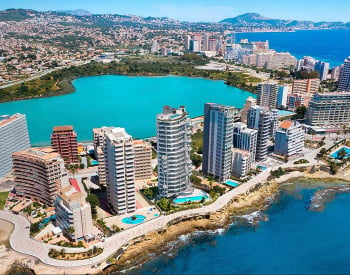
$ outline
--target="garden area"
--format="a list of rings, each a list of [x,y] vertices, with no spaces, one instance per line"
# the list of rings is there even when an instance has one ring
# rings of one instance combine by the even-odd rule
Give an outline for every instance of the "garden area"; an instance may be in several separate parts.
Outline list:
[[[0,192],[0,210],[3,210],[8,196],[9,192]]]
[[[62,250],[50,249],[49,254],[48,252],[49,257],[60,260],[81,260],[91,258],[96,256],[102,253],[104,249],[93,246],[91,249],[85,252],[77,253],[66,253],[65,249],[64,248],[60,249]]]

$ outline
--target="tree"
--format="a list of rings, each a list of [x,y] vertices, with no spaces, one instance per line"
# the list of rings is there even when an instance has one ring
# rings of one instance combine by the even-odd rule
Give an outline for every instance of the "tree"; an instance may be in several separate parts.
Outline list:
[[[67,230],[67,232],[71,235],[76,231],[74,229],[71,225]]]
[[[307,111],[307,107],[305,106],[299,106],[301,107],[297,107],[295,111],[296,114],[291,117],[292,120],[300,119],[304,119],[305,116]]]
[[[343,148],[339,150],[337,156],[339,159],[343,160],[347,155],[347,153],[345,149]]]
[[[171,207],[171,203],[169,199],[165,198],[161,198],[157,203],[160,208],[164,211],[169,211]]]
[[[314,135],[316,135],[316,132],[313,128],[312,130],[311,128],[310,133],[312,136],[312,141],[314,139]]]
[[[148,197],[149,198],[153,198],[154,194],[153,190],[150,188],[148,188],[144,190],[144,195]]]
[[[114,233],[119,232],[120,232],[121,229],[115,224],[114,223],[111,227]]]
[[[195,153],[191,153],[190,156],[192,163],[195,167],[199,167],[201,165],[202,161],[202,157],[199,155]]]

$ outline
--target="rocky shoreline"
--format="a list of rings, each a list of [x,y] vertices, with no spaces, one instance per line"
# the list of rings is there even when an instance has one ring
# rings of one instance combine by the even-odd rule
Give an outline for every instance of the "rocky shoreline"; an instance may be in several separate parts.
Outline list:
[[[184,217],[178,220],[174,220],[165,228],[161,230],[150,232],[145,235],[135,239],[122,248],[112,257],[109,260],[110,265],[104,269],[104,274],[109,274],[112,272],[118,272],[132,268],[143,264],[152,258],[167,250],[167,243],[176,241],[180,236],[193,233],[197,231],[204,231],[222,229],[226,229],[232,223],[233,219],[246,219],[247,223],[254,224],[262,220],[268,220],[267,216],[261,215],[262,211],[266,210],[279,194],[280,185],[301,178],[315,180],[323,180],[331,182],[335,180],[340,181],[350,182],[350,179],[346,173],[334,175],[324,172],[318,172],[314,173],[295,171],[284,175],[281,177],[270,182],[258,185],[247,193],[236,197],[227,205],[218,211],[207,215],[200,215],[192,217]],[[338,193],[349,189],[349,187],[330,187],[325,189],[338,190]],[[327,197],[324,202],[329,201]]]

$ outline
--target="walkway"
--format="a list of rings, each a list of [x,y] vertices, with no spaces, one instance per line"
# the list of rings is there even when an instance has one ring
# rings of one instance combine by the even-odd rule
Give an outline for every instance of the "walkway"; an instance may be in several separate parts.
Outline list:
[[[30,238],[29,229],[29,221],[25,218],[19,215],[15,215],[10,212],[4,211],[0,211],[0,218],[9,221],[16,226],[11,236],[10,241],[11,247],[15,250],[22,253],[34,256],[46,264],[59,267],[74,267],[88,265],[94,265],[102,262],[114,253],[120,248],[135,238],[139,237],[146,234],[151,231],[158,230],[165,227],[172,220],[186,216],[203,215],[215,212],[225,206],[236,196],[244,194],[257,185],[266,181],[272,168],[268,168],[249,181],[239,186],[220,197],[213,204],[199,208],[187,210],[164,216],[151,220],[116,234],[106,239],[105,242],[97,244],[96,246],[105,248],[102,253],[94,258],[76,261],[69,261],[52,259],[48,255],[50,248],[61,249],[63,248],[39,242]],[[309,152],[300,158],[308,159],[310,163],[302,165],[293,165],[294,160],[276,167],[274,169],[290,167],[309,166],[317,164],[316,155],[320,149]],[[84,249],[78,248],[65,248],[67,253],[81,251]],[[326,147],[332,145],[331,142],[326,142]]]

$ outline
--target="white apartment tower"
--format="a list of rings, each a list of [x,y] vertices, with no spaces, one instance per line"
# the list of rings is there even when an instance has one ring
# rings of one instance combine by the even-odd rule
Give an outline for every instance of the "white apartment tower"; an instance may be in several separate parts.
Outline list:
[[[15,114],[11,116],[7,115],[0,116],[0,178],[4,177],[4,176],[10,172],[13,166],[12,159],[12,153],[30,148],[30,144],[27,125],[26,118],[25,114]]]
[[[278,154],[288,157],[297,153],[301,153],[304,147],[304,131],[300,123],[293,121],[283,121],[280,125],[276,132],[275,138],[275,142],[274,151]]]
[[[105,158],[107,189],[107,198],[114,211],[118,214],[123,214],[136,211],[135,186],[134,152],[133,145],[133,141],[131,136],[127,134],[124,128],[113,128],[111,132],[106,134]]]
[[[204,121],[203,154],[203,160],[202,169],[204,175],[211,175],[218,179],[221,182],[225,182],[230,176],[232,161],[232,152],[231,152],[233,140],[233,128],[235,108],[230,106],[223,105],[212,103],[206,103],[204,109]]]
[[[186,111],[184,105],[177,109],[164,105],[162,113],[158,114],[156,119],[157,123],[157,142],[158,164],[158,182],[159,194],[164,197],[168,197],[180,195],[182,193],[187,193],[192,192],[193,189],[190,181],[190,177],[192,173],[192,164],[190,159],[191,143],[191,122]]]

